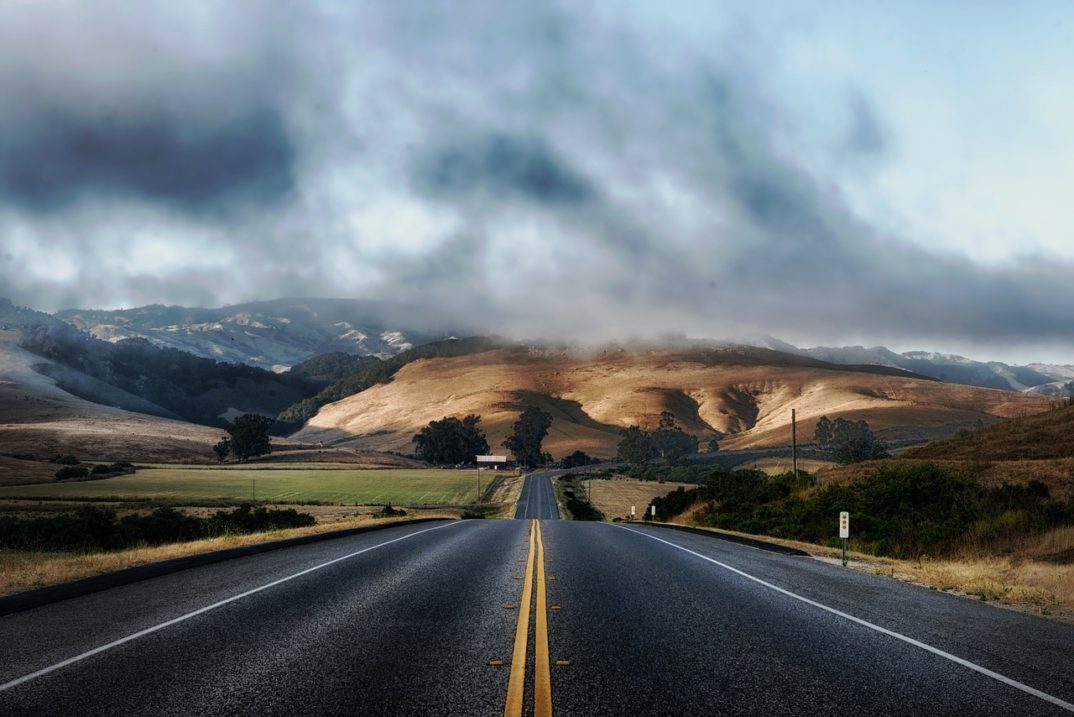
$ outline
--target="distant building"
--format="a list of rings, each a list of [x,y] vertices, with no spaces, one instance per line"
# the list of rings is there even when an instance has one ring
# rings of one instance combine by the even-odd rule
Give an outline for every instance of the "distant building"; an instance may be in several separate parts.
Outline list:
[[[510,469],[514,469],[516,465],[515,461],[510,459],[505,455],[477,455],[476,462],[479,468],[486,468],[494,470]]]

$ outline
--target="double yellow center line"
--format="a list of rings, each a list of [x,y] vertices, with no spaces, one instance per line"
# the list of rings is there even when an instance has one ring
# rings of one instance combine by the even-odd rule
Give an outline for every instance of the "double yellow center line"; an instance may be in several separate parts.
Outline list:
[[[528,553],[522,595],[520,602],[506,703],[504,713],[505,717],[519,717],[522,713],[524,697],[526,659],[527,659],[530,612],[533,596],[534,566],[536,558],[537,598],[535,631],[534,712],[535,717],[552,717],[550,667],[547,616],[546,584],[543,540],[540,521],[534,520],[530,524]]]

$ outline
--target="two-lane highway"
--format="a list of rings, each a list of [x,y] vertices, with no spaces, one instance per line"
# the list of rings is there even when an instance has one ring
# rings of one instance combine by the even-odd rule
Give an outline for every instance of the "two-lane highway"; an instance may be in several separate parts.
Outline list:
[[[552,481],[565,471],[543,471],[527,475],[517,504],[515,519],[530,519],[553,520],[559,519],[559,512]]]
[[[1048,715],[1074,712],[1074,627],[803,558],[779,554],[699,535],[647,526],[525,519],[442,522],[403,526],[218,563],[0,617],[0,714],[271,714],[458,714],[971,715]],[[528,478],[526,510],[549,512],[555,505],[547,475]]]

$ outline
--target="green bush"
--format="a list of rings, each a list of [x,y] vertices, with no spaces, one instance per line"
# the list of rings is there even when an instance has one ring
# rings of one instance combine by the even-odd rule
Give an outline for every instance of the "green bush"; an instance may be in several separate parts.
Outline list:
[[[0,548],[43,551],[86,551],[117,550],[146,545],[154,545],[193,540],[229,534],[240,534],[309,526],[315,523],[314,516],[292,510],[271,510],[244,505],[231,511],[219,511],[206,518],[188,515],[173,508],[159,508],[147,514],[131,514],[118,519],[115,511],[94,507],[87,507],[68,513],[24,519],[11,516],[0,516]]]
[[[84,478],[89,476],[89,470],[82,466],[66,466],[56,471],[55,476],[57,480],[65,480],[79,478]]]
[[[68,455],[59,455],[54,457],[51,461],[52,463],[62,465],[79,465],[80,461],[75,456],[67,454]]]
[[[864,552],[903,558],[949,553],[968,544],[995,544],[1060,525],[1074,524],[1074,503],[1051,500],[1046,486],[1036,481],[1023,485],[982,486],[977,480],[943,470],[934,464],[887,466],[856,483],[817,490],[808,487],[808,479],[795,480],[791,473],[771,477],[756,471],[715,472],[707,484],[688,492],[681,488],[653,501],[658,517],[666,519],[699,504],[707,504],[698,521],[712,527],[833,545],[838,543],[835,517],[844,510],[851,512],[852,546]]]
[[[93,475],[102,475],[109,474],[113,472],[112,468],[108,465],[104,464],[95,464],[90,472]]]

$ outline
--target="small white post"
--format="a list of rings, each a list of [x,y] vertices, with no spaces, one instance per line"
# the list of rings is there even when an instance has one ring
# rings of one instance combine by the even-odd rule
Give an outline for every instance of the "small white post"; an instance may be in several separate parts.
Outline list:
[[[652,504],[651,509],[651,515],[653,520],[657,519],[656,518],[656,506]]]

